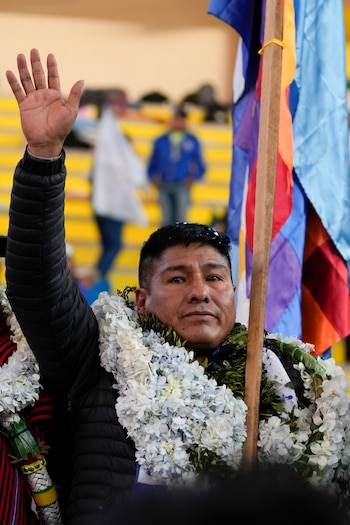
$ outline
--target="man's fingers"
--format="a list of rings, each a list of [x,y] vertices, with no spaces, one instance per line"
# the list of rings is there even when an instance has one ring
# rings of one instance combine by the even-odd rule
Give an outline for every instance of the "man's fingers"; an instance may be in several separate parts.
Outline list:
[[[75,83],[72,87],[66,104],[76,111],[78,110],[81,97],[84,85],[84,81],[80,80]]]
[[[16,75],[10,70],[6,71],[6,76],[13,93],[19,105],[25,99],[27,95],[34,91],[41,89],[46,89],[46,85],[45,74],[41,62],[38,49],[31,49],[30,56],[32,71],[32,76],[29,72],[25,56],[22,54],[17,55],[17,63],[20,81],[18,81]],[[53,54],[49,54],[47,58],[48,82],[48,88],[60,92],[60,80],[56,60]],[[84,81],[80,80],[75,83],[71,89],[67,103],[75,113],[78,109],[84,85]]]
[[[47,57],[48,83],[48,87],[55,90],[60,91],[60,80],[58,71],[57,64],[55,57],[53,54],[49,54]]]
[[[20,79],[24,90],[27,94],[35,90],[36,89],[34,85],[30,74],[27,66],[27,62],[25,57],[22,53],[17,56],[17,65]]]
[[[36,49],[32,49],[30,53],[30,57],[32,70],[32,74],[34,81],[35,89],[46,89],[46,83],[45,74],[41,63],[39,51]]]
[[[19,104],[24,100],[26,95],[25,94],[22,88],[15,75],[12,71],[6,71],[6,76],[9,84],[16,99],[18,104]]]

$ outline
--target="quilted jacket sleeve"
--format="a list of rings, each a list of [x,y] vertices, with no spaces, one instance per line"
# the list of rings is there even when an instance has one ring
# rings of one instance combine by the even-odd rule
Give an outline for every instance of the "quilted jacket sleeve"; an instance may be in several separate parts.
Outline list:
[[[59,159],[51,161],[38,160],[25,153],[15,172],[11,201],[6,261],[7,294],[13,309],[24,333],[40,365],[42,374],[58,396],[78,396],[92,386],[97,379],[99,368],[98,341],[98,329],[95,317],[91,309],[79,291],[66,263],[64,220],[64,189],[66,173],[63,153]]]

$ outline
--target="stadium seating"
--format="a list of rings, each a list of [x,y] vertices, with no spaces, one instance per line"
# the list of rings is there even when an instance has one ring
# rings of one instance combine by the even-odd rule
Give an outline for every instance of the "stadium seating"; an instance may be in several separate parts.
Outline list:
[[[207,170],[204,180],[193,186],[191,196],[192,200],[188,220],[209,223],[216,217],[224,214],[228,203],[231,155],[231,125],[204,123],[189,119],[191,130],[202,140],[204,156],[207,164]],[[65,218],[66,222],[66,237],[74,251],[74,263],[78,266],[93,266],[99,251],[99,240],[98,233],[93,217],[89,198],[90,188],[88,177],[92,162],[92,152],[88,149],[68,148],[67,153],[67,172]],[[20,125],[19,115],[16,101],[11,98],[0,98],[0,233],[6,234],[8,225],[8,210],[14,169],[23,152],[25,144]],[[142,244],[160,223],[160,209],[157,202],[157,190],[153,187],[140,193],[149,222],[148,226],[144,227],[127,224],[124,229],[123,238],[123,249],[118,256],[109,277],[113,290],[122,289],[127,285],[133,286],[137,284],[137,270],[139,251]],[[151,118],[121,120],[120,125],[131,140],[140,157],[146,162],[151,150],[153,139],[165,129],[164,124]],[[0,274],[1,280],[4,280],[2,267]]]

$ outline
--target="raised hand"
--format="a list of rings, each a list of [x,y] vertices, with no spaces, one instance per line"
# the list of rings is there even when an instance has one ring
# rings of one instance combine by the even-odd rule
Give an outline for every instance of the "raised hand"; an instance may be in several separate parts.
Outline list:
[[[31,49],[30,56],[32,74],[28,68],[26,58],[22,53],[17,56],[17,64],[20,82],[12,71],[6,71],[7,79],[19,105],[22,129],[27,141],[29,150],[35,155],[42,157],[53,157],[60,154],[65,139],[73,127],[79,107],[79,103],[83,88],[83,81],[76,82],[71,89],[67,101],[62,97],[59,75],[55,57],[50,53],[47,58],[47,84],[38,49]]]

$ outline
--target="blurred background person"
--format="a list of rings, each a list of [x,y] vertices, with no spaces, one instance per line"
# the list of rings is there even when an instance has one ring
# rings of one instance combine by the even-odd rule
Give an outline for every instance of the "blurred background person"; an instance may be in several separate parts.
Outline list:
[[[183,222],[187,220],[187,215],[190,202],[190,189],[193,183],[203,178],[206,168],[203,160],[201,144],[197,137],[188,131],[185,112],[181,108],[176,110],[169,124],[169,129],[166,133],[155,139],[149,160],[147,170],[149,179],[158,189],[158,199],[162,212],[162,226],[173,222]]]
[[[193,108],[201,108],[203,111],[203,119],[205,122],[228,123],[229,121],[231,109],[231,105],[220,103],[217,99],[213,85],[207,83],[200,86],[196,92],[190,93],[184,97],[181,102],[181,106],[187,111],[189,111]]]
[[[90,305],[98,298],[100,292],[105,291],[111,294],[112,290],[109,281],[104,277],[96,277],[89,267],[85,266],[76,266],[74,258],[74,248],[70,243],[66,243],[66,251],[67,263],[73,276],[75,279],[82,294]]]
[[[122,247],[122,239],[123,227],[125,223],[132,223],[140,225],[147,225],[147,220],[142,203],[137,194],[137,188],[146,188],[148,183],[146,169],[142,162],[134,150],[130,142],[119,127],[118,116],[125,108],[124,99],[112,94],[108,101],[108,105],[103,109],[98,125],[94,151],[93,166],[91,174],[92,194],[92,204],[95,220],[100,234],[101,246],[101,254],[95,266],[96,279],[105,278],[112,267],[115,259]]]

